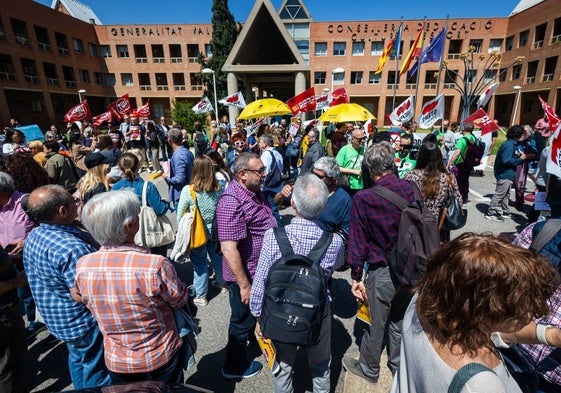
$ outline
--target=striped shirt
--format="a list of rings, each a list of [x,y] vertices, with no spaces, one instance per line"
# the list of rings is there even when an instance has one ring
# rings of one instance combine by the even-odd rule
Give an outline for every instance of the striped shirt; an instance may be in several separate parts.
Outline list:
[[[247,189],[234,179],[225,191],[219,202],[217,209],[218,237],[220,241],[233,241],[238,242],[237,248],[245,267],[247,277],[252,279],[256,269],[265,231],[278,225],[272,214],[271,208],[262,192],[254,192]],[[223,257],[223,274],[225,282],[235,282],[235,278],[228,265],[227,261]]]
[[[169,362],[180,347],[182,342],[177,333],[172,307],[180,307],[186,304],[188,297],[187,285],[178,279],[174,267],[162,256],[149,254],[147,249],[133,245],[126,244],[118,247],[102,247],[100,251],[83,257],[77,262],[76,289],[81,295],[84,303],[96,318],[104,338],[105,362],[109,370],[118,373],[141,373],[155,370]]]

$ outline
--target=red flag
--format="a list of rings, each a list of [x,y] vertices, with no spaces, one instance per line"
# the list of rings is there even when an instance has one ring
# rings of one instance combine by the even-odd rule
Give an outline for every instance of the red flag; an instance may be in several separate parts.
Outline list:
[[[315,111],[316,109],[316,99],[315,94],[314,87],[310,87],[310,88],[301,93],[294,97],[286,101],[286,103],[290,108],[293,114],[296,115],[299,113]]]
[[[329,106],[329,95],[327,94],[323,94],[319,96],[316,96],[316,110],[320,110],[325,109]]]
[[[106,122],[110,123],[112,120],[112,116],[111,111],[107,111],[105,112],[92,118],[93,122],[93,123],[95,126],[99,126],[103,123]]]
[[[499,85],[499,81],[495,83],[491,84],[480,96],[477,103],[477,107],[485,107],[488,102],[495,91]]]
[[[561,126],[561,122],[553,135],[551,139],[550,150],[550,156],[547,163],[547,172],[556,175],[557,177],[561,177],[561,133],[559,129]]]
[[[481,129],[481,136],[492,132],[499,129],[498,124],[494,122],[482,108],[480,108],[472,114],[462,121],[465,123],[472,123],[479,126]]]
[[[538,96],[540,102],[542,106],[542,108],[548,117],[549,123],[549,128],[551,131],[555,131],[560,122],[560,119],[553,110],[548,103],[541,98],[541,96]]]
[[[415,109],[415,105],[414,96],[410,96],[404,101],[395,108],[390,115],[389,118],[393,125],[399,125],[413,118]]]
[[[128,94],[126,94],[112,102],[108,107],[109,111],[111,111],[113,117],[117,120],[121,120],[124,116],[126,114],[131,110],[130,105],[129,98]]]
[[[425,103],[421,111],[421,114],[418,118],[418,123],[421,128],[428,128],[433,126],[436,121],[443,118],[445,101],[444,94],[440,94],[439,96]]]
[[[329,105],[330,107],[344,103],[349,103],[350,101],[346,91],[344,87],[332,91],[331,96],[331,100]]]
[[[422,27],[408,53],[404,60],[400,70],[399,76],[400,76],[409,70],[413,58],[420,56],[422,43],[425,29],[425,23],[423,23]]]
[[[151,116],[150,109],[150,100],[148,100],[145,104],[135,110],[136,115],[140,118],[148,118]]]
[[[72,122],[85,120],[91,118],[91,112],[88,104],[85,98],[83,101],[69,110],[64,117],[64,122]]]

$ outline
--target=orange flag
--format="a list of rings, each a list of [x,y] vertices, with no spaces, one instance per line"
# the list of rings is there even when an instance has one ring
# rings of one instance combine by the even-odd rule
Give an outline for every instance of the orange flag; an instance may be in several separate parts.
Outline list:
[[[400,76],[408,71],[412,61],[414,58],[420,56],[421,50],[425,29],[425,23],[423,23],[422,27],[402,64],[399,75]]]

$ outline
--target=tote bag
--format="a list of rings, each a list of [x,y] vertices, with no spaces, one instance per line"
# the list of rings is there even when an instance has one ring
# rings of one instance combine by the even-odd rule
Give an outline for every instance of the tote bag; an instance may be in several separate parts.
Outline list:
[[[191,229],[190,240],[190,244],[189,249],[198,248],[206,245],[207,241],[207,232],[205,224],[197,204],[197,198],[195,193],[192,187],[190,186],[190,191],[195,207],[193,214],[193,219]]]
[[[148,180],[143,184],[142,195],[142,203],[139,215],[139,229],[134,238],[135,244],[150,248],[166,245],[172,243],[175,239],[174,231],[170,220],[166,215],[157,216],[153,208],[147,205],[146,196]]]

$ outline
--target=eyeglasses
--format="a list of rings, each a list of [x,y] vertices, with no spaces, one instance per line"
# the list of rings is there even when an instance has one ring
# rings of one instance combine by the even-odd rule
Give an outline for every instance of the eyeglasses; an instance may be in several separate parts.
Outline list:
[[[235,142],[234,145],[237,146],[242,146],[246,143],[244,142]]]
[[[399,146],[403,149],[411,149],[413,146],[410,144],[406,145],[401,145]]]
[[[248,169],[250,168],[242,169],[245,171],[254,173],[260,176],[264,175],[266,172],[266,167],[263,167],[259,169]]]
[[[80,198],[74,197],[73,199],[66,202],[63,206],[68,206],[73,203],[75,203],[77,205],[81,202]]]
[[[354,139],[360,142],[361,142],[366,138],[364,137],[351,137]]]
[[[313,171],[311,172],[320,179],[322,180],[327,179],[327,176],[318,174],[317,172]]]

